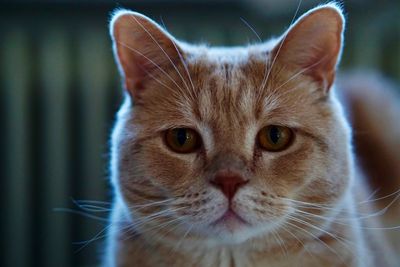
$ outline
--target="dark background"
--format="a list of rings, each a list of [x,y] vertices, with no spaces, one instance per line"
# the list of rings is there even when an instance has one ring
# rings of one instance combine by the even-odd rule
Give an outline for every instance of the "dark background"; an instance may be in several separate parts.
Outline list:
[[[39,266],[46,267],[81,266],[95,266],[102,252],[102,244],[106,222],[89,218],[60,209],[82,210],[73,203],[73,199],[82,200],[110,201],[112,193],[108,183],[108,141],[115,113],[121,100],[119,79],[112,56],[111,44],[108,32],[108,22],[113,9],[123,7],[142,12],[159,22],[163,21],[170,32],[177,37],[189,41],[205,41],[213,45],[238,45],[257,41],[256,37],[240,18],[245,19],[263,39],[281,34],[288,26],[296,10],[298,0],[203,1],[199,0],[185,1],[162,0],[132,1],[0,1],[0,208],[0,267]],[[343,3],[348,19],[345,48],[340,69],[374,69],[396,82],[400,82],[400,1],[349,0]],[[301,5],[299,15],[319,2],[306,0]],[[106,208],[89,213],[104,218],[108,217]],[[98,239],[85,246],[73,243],[92,239],[100,232]],[[107,203],[96,204],[108,208]]]

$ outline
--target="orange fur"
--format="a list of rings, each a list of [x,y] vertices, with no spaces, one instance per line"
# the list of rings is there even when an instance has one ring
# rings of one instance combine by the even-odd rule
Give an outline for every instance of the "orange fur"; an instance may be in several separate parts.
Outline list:
[[[116,56],[128,95],[118,114],[116,126],[113,133],[112,160],[112,180],[116,194],[105,265],[110,266],[391,266],[394,259],[375,219],[362,218],[361,211],[371,215],[372,209],[366,204],[361,210],[359,202],[366,199],[368,194],[363,178],[354,165],[351,144],[351,131],[332,87],[337,63],[340,57],[344,19],[339,8],[331,3],[314,9],[304,15],[280,38],[264,44],[232,48],[213,48],[189,45],[176,40],[149,19],[137,13],[126,11],[117,12],[110,24]],[[263,151],[257,143],[256,136],[262,127],[275,124],[290,127],[296,135],[289,148],[279,152]],[[186,127],[196,130],[202,138],[201,148],[192,153],[184,154],[175,153],[166,146],[163,134],[166,129]],[[230,201],[212,182],[218,173],[232,173],[246,180]],[[232,210],[236,217],[224,219],[227,211]],[[374,226],[379,230],[366,231]]]

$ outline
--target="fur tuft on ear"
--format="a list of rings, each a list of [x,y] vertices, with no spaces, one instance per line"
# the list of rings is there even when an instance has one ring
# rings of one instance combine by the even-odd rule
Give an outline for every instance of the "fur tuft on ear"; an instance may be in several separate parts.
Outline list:
[[[133,98],[138,98],[141,92],[146,86],[147,81],[154,78],[165,69],[178,63],[180,59],[180,50],[175,39],[152,20],[145,16],[138,13],[122,9],[114,12],[110,24],[110,32],[113,43],[113,47],[116,60],[123,79],[125,88]]]
[[[344,25],[345,21],[341,8],[333,3],[331,3],[314,8],[303,15],[287,30],[272,53],[276,55],[276,60],[294,70],[310,76],[320,83],[323,88],[328,91],[334,80],[336,68],[341,55],[343,40]]]

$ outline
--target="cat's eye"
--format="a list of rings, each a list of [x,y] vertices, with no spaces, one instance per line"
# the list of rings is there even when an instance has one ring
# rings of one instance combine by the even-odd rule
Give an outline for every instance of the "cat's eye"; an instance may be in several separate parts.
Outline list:
[[[274,125],[270,125],[261,129],[257,137],[259,145],[264,149],[268,151],[275,152],[281,151],[287,148],[292,142],[294,136],[293,132],[290,128],[283,126]]]
[[[175,152],[180,153],[190,153],[196,150],[200,145],[200,138],[197,132],[191,129],[187,128],[172,128],[174,129],[170,129],[165,132],[165,141],[168,147]]]

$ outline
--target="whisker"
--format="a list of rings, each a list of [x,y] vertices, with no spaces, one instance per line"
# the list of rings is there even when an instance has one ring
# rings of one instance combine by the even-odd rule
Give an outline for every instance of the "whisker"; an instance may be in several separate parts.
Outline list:
[[[81,251],[90,244],[105,237],[101,235],[106,232],[111,226],[111,224],[105,227],[94,236],[88,240],[87,241],[79,242],[74,242],[74,244],[75,244],[83,243],[84,244],[73,253],[77,253]]]
[[[89,212],[96,212],[94,213],[101,212],[108,212],[112,211],[112,208],[106,208],[93,205],[85,204],[77,204],[78,207],[83,210]]]
[[[146,204],[131,205],[127,207],[134,209],[139,209],[149,207],[156,206],[160,206],[174,203],[175,199],[166,199],[164,200],[151,202]]]
[[[306,215],[317,218],[321,219],[328,220],[336,224],[347,226],[352,226],[352,224],[343,222],[344,221],[348,220],[352,220],[359,221],[363,219],[367,219],[374,216],[378,216],[384,214],[380,212],[379,212],[371,214],[367,216],[351,218],[341,217],[343,218],[334,218],[336,217],[330,218],[319,215],[305,212],[306,211],[297,210],[297,212],[304,213],[304,215]],[[360,229],[375,230],[396,230],[400,229],[400,225],[398,225],[387,227],[368,227],[360,225],[356,227]]]
[[[372,192],[366,199],[365,201],[367,201],[373,198],[381,188],[378,188]]]
[[[86,203],[81,201],[77,201],[73,199],[72,200],[73,204],[77,205],[76,206],[84,211],[91,212],[108,212],[112,210],[110,207],[106,208],[101,206],[99,206],[92,204],[83,204]]]
[[[182,219],[182,217],[178,217],[173,219],[162,223],[145,229],[141,231],[140,230],[140,234],[149,234],[149,232],[160,231],[165,228],[174,223],[177,221],[183,220]],[[160,236],[157,237],[160,238]]]
[[[395,195],[396,195],[395,200],[394,198],[395,202],[400,196],[400,189],[398,189],[398,190],[392,193],[385,196],[373,199],[369,199],[371,198],[371,196],[369,197],[364,201],[357,203],[360,204],[375,202],[381,200],[386,199]],[[378,189],[374,191],[374,195],[378,190]]]
[[[81,204],[91,204],[106,205],[110,207],[112,206],[112,203],[110,202],[105,201],[89,200],[76,200],[72,198],[71,198],[73,202],[75,202]]]
[[[112,211],[112,208],[107,208],[90,204],[83,204],[86,203],[98,203],[95,201],[77,201],[73,199],[72,198],[72,202],[79,208],[85,211],[92,212],[108,212]],[[177,200],[173,199],[166,199],[164,200],[151,202],[146,204],[135,205],[131,205],[127,208],[139,210],[148,207],[161,206],[166,205],[172,203]],[[111,203],[106,203],[109,204],[111,207]],[[176,203],[174,204],[178,204],[180,203]]]
[[[262,39],[261,38],[254,28],[254,27],[251,26],[244,18],[240,17],[240,19],[252,32],[256,37],[260,43],[262,43]]]
[[[354,242],[347,239],[341,235],[338,235],[338,233],[333,233],[325,230],[315,225],[305,221],[297,217],[290,216],[288,217],[291,217],[290,220],[297,222],[301,224],[306,225],[328,235],[333,238],[345,247],[348,251],[352,251],[353,248],[357,246]],[[363,262],[363,259],[359,257],[360,256],[356,254],[352,255],[354,256],[361,262]],[[347,226],[352,226],[356,228],[359,228],[366,229],[357,225],[352,225],[348,224]],[[301,217],[308,219],[310,219],[306,217],[302,216]]]
[[[54,208],[53,211],[58,212],[66,212],[75,214],[80,215],[84,217],[85,217],[96,220],[103,222],[109,222],[109,219],[93,215],[80,211],[75,210],[68,208]]]
[[[293,203],[296,205],[300,205],[304,206],[308,208],[319,208],[324,209],[337,211],[341,211],[341,209],[337,209],[334,205],[319,203],[314,203],[297,200],[283,197],[280,197],[282,200]]]
[[[175,212],[179,210],[184,209],[184,207],[179,208],[173,209],[162,210],[151,214],[142,218],[135,218],[139,221],[136,223],[132,224],[132,226],[136,228],[141,226],[145,224],[155,220],[156,219],[161,218],[167,215],[172,215],[174,211]]]
[[[323,205],[315,203],[310,203],[302,201],[295,200],[287,198],[280,198],[286,201],[293,202],[298,209],[300,208],[313,209],[325,211],[333,211],[337,212],[344,213],[350,216],[333,218],[335,221],[342,220],[363,220],[374,217],[380,216],[386,213],[395,202],[399,200],[400,196],[400,189],[397,191],[379,199],[381,199],[396,195],[391,202],[381,209],[375,212],[369,214],[365,213],[356,213],[349,212],[344,209],[337,209],[330,205]],[[319,216],[321,219],[324,216],[313,214],[313,216]],[[368,203],[364,201],[359,203],[360,204]],[[332,218],[324,218],[327,220],[331,220]],[[302,211],[304,214],[308,212]],[[313,213],[309,213],[310,215]],[[301,203],[299,204],[296,203]]]
[[[274,238],[277,242],[282,250],[284,255],[287,256],[288,254],[287,249],[285,245],[285,244],[280,237],[278,232],[274,230],[272,230],[271,233],[272,233]]]
[[[299,218],[294,216],[290,216],[290,219],[307,226],[314,228],[314,229],[326,234],[333,238],[337,241],[349,248],[347,243],[341,243],[344,242],[349,242],[353,244],[355,244],[341,236],[333,234],[317,226],[310,223]],[[303,218],[305,218],[304,216]]]
[[[109,206],[113,205],[111,203],[107,202],[91,200],[76,200],[72,199],[72,202],[79,208],[84,211],[75,210],[67,208],[57,208],[53,211],[60,212],[67,212],[80,215],[89,218],[104,222],[108,224],[92,237],[90,239],[83,241],[73,242],[74,245],[82,245],[74,253],[78,253],[92,243],[98,240],[101,240],[109,235],[108,229],[114,225],[125,221],[115,221],[110,223],[108,218],[99,217],[85,212],[108,212],[112,210],[108,207],[98,206],[94,204]],[[159,219],[170,215],[177,211],[178,211],[186,207],[173,208],[175,209],[170,208],[156,212],[144,217],[139,217],[138,221],[134,223],[127,223],[127,225],[119,228],[120,232],[122,230],[124,235],[136,228],[155,221]],[[138,210],[148,207],[167,205],[173,203],[177,204],[176,199],[171,198],[160,201],[137,205],[132,205],[128,207]],[[180,217],[146,229],[145,231],[161,229],[166,227],[174,222],[182,219],[182,215]]]

